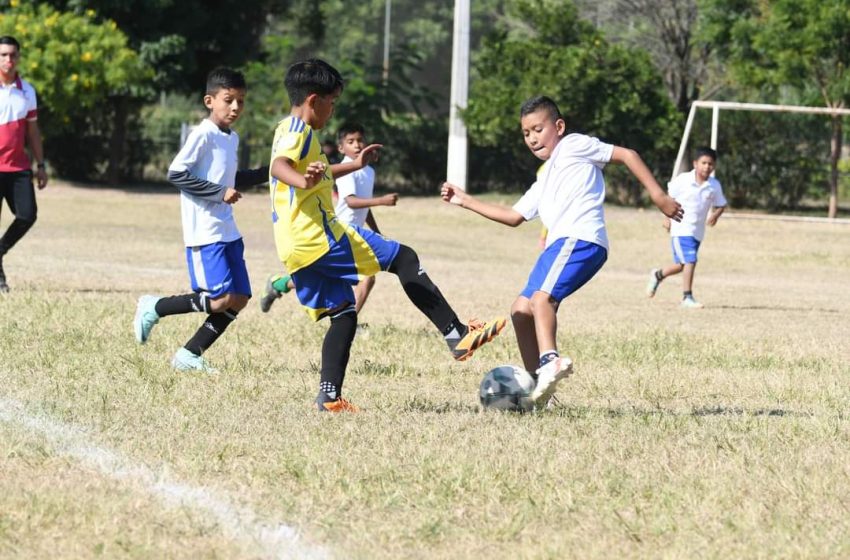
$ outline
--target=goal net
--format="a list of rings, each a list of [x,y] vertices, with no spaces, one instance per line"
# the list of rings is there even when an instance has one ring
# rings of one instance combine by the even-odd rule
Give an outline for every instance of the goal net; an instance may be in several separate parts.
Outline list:
[[[849,116],[850,109],[843,109],[714,101],[695,101],[691,106],[673,169],[673,176],[690,169],[691,155],[696,147],[708,145],[718,151],[718,177],[733,208],[766,211],[773,216],[782,213],[824,215],[829,200],[831,172],[830,159],[833,115]],[[846,172],[839,175],[838,199],[846,201],[850,198],[850,168],[845,157],[841,167]]]

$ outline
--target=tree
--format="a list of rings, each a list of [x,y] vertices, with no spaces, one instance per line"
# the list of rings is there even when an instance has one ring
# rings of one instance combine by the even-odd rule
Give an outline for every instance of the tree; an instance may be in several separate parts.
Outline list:
[[[473,169],[470,175],[479,187],[484,183],[494,181],[503,185],[527,183],[536,162],[523,144],[519,132],[519,105],[533,95],[546,94],[559,103],[569,130],[586,132],[638,150],[650,164],[670,160],[675,142],[675,111],[660,86],[661,80],[645,53],[610,44],[592,24],[580,18],[572,2],[561,0],[514,0],[508,3],[497,27],[484,40],[474,62],[469,107],[464,114],[477,150],[483,149],[483,153],[470,159],[474,162],[485,162],[486,166]],[[626,184],[630,200],[636,203],[641,191],[632,182]],[[617,183],[617,175],[612,175],[613,183]]]
[[[734,79],[739,83],[757,88],[777,102],[789,99],[809,103],[820,102],[831,108],[845,108],[850,100],[850,15],[850,0],[776,0],[769,2],[754,0],[705,0],[706,36],[720,47],[719,53],[729,64]],[[829,202],[828,216],[834,218],[838,213],[838,164],[842,148],[843,126],[841,117],[835,115],[832,119],[832,138],[830,156]]]
[[[22,4],[15,7],[0,16],[0,34],[14,35],[22,46],[21,74],[34,85],[39,97],[40,126],[47,146],[63,147],[66,140],[91,148],[91,139],[86,137],[84,124],[102,112],[110,97],[127,95],[142,86],[152,75],[151,69],[142,63],[137,53],[129,48],[127,38],[112,21],[95,21],[93,12],[80,15],[59,12],[47,5]],[[71,152],[54,148],[49,151],[50,159],[60,173],[68,170],[73,176],[81,168],[92,164],[90,154],[75,152],[72,158],[65,157]]]
[[[713,46],[711,42],[703,40],[700,34],[699,1],[693,0],[583,0],[581,12],[587,16],[613,40],[647,51],[662,76],[667,93],[679,112],[685,116],[688,112],[692,101],[699,99],[712,78]]]

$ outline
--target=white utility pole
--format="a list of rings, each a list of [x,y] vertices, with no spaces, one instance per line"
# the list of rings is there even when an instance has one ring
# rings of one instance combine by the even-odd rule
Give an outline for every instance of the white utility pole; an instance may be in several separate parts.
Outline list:
[[[470,36],[470,13],[469,0],[455,0],[453,43],[449,133],[448,148],[447,180],[466,189],[467,171],[467,130],[463,121],[460,116],[460,111],[467,107],[468,97],[469,54]]]
[[[384,85],[386,85],[388,81],[390,62],[389,56],[390,54],[390,34],[391,12],[391,0],[386,0],[385,7],[384,43],[383,56],[383,74],[382,76]]]

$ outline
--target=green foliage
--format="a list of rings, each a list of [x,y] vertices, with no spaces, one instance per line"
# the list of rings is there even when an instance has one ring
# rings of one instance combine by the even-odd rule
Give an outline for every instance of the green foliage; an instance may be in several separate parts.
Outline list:
[[[33,84],[39,97],[40,128],[44,138],[47,157],[59,174],[71,178],[89,178],[105,170],[101,162],[107,159],[112,129],[110,118],[115,115],[116,107],[111,103],[112,99],[129,96],[143,89],[153,72],[128,45],[127,38],[113,21],[98,21],[93,11],[77,14],[59,12],[47,5],[21,4],[15,6],[0,16],[0,33],[14,35],[22,45],[21,75]],[[131,165],[130,156],[123,163]]]
[[[572,3],[564,0],[516,0],[508,3],[504,21],[486,37],[475,59],[469,106],[465,116],[477,151],[488,156],[471,160],[482,163],[471,168],[471,184],[480,189],[490,185],[515,188],[528,184],[539,163],[525,148],[519,129],[519,107],[524,100],[543,93],[558,101],[570,131],[580,131],[638,150],[652,167],[670,161],[676,133],[674,109],[660,88],[660,78],[645,53],[630,51],[610,43],[588,23],[580,19]],[[634,184],[620,181],[614,173],[609,179],[609,189],[615,196],[634,200],[639,192]]]
[[[771,211],[798,209],[805,198],[819,196],[827,182],[829,143],[829,119],[821,116],[790,114],[780,114],[728,111],[721,114],[722,123],[718,144],[719,159],[717,174],[732,208],[765,208]],[[706,136],[710,128],[708,111],[702,111],[695,125]],[[708,144],[708,138],[692,137],[693,145]],[[790,129],[794,131],[792,142],[784,141]]]

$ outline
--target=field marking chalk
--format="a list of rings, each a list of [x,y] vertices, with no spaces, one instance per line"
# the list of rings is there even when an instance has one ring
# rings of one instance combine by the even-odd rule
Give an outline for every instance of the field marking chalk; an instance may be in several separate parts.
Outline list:
[[[29,413],[23,404],[17,401],[0,397],[0,421],[10,424],[15,424],[46,437],[55,451],[93,467],[112,479],[138,482],[152,495],[168,504],[187,507],[211,516],[220,526],[223,532],[230,538],[253,542],[262,548],[265,557],[286,560],[296,559],[317,560],[330,558],[330,553],[325,549],[307,544],[296,529],[285,524],[260,519],[252,510],[235,504],[232,499],[201,486],[194,486],[171,479],[166,473],[167,466],[163,466],[158,473],[144,464],[133,462],[119,453],[91,443],[84,430],[52,419],[47,416]]]

